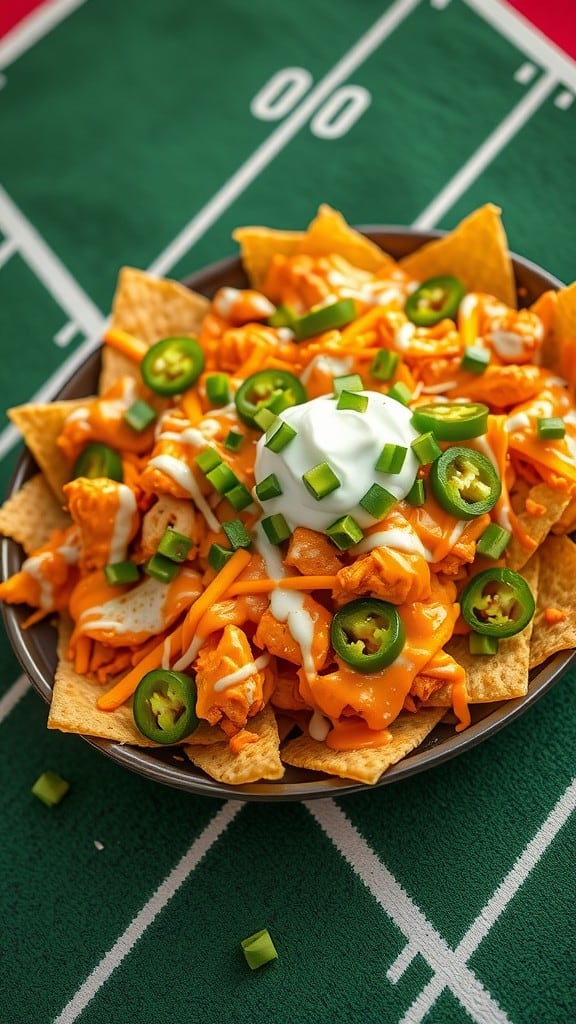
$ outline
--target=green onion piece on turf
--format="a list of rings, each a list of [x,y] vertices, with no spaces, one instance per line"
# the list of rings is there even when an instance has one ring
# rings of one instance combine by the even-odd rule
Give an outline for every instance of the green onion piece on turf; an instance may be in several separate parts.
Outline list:
[[[167,557],[161,554],[156,553],[144,564],[144,570],[146,574],[164,583],[169,583],[174,579],[178,572],[180,567],[178,563]]]
[[[239,482],[229,490],[225,492],[225,497],[235,511],[241,511],[253,503],[252,495],[246,486],[241,482]]]
[[[224,495],[239,483],[238,479],[235,474],[226,463],[222,462],[207,473],[206,477],[219,494]]]
[[[401,381],[397,381],[390,389],[387,394],[391,398],[406,406],[409,405],[412,395],[409,389],[405,383]]]
[[[406,502],[415,507],[422,506],[425,502],[426,498],[426,494],[424,482],[421,478],[417,478],[407,494],[405,498]]]
[[[137,566],[129,560],[125,560],[114,564],[109,564],[104,567],[104,573],[106,581],[110,586],[122,585],[137,582],[140,578],[140,574]]]
[[[291,329],[297,316],[291,308],[284,305],[279,305],[276,309],[270,316],[268,319],[268,324],[275,328],[287,327]]]
[[[279,544],[288,539],[292,533],[284,517],[280,512],[261,520],[262,527],[270,543],[275,544]]]
[[[490,523],[480,537],[477,543],[476,552],[485,557],[496,560],[500,558],[511,538],[511,533],[496,523]]]
[[[196,455],[194,460],[196,464],[205,475],[221,464],[222,460],[218,452],[213,447],[208,447],[197,455]]]
[[[268,431],[277,420],[278,416],[267,407],[263,407],[254,414],[253,419],[254,423],[263,431]]]
[[[123,414],[124,421],[134,430],[139,433],[145,430],[157,419],[157,415],[154,409],[146,402],[142,399],[136,399]]]
[[[354,392],[343,390],[340,394],[338,399],[337,406],[337,410],[351,410],[360,413],[364,413],[368,405],[368,396]]]
[[[302,479],[306,487],[316,500],[321,500],[341,486],[341,482],[327,462],[322,462],[308,470],[302,475]]]
[[[491,356],[490,350],[477,346],[467,346],[464,351],[461,361],[461,368],[465,371],[479,375],[485,372],[489,364]]]
[[[221,570],[225,564],[229,561],[233,554],[232,550],[228,549],[217,543],[213,543],[210,548],[208,554],[208,564],[217,571]]]
[[[280,420],[278,425],[273,425],[270,429],[266,436],[265,447],[274,452],[277,453],[284,449],[297,434],[296,430],[284,421]]]
[[[498,654],[499,642],[498,637],[483,635],[473,632],[469,633],[469,650],[472,655],[484,655],[486,656]]]
[[[537,420],[537,431],[539,439],[544,440],[564,438],[566,430],[564,420],[560,417],[539,417]]]
[[[244,548],[249,548],[252,543],[252,537],[240,519],[234,520],[222,523],[222,527],[233,549]]]
[[[263,929],[241,941],[241,947],[248,965],[252,970],[256,969],[273,960],[278,958],[278,954],[267,929]]]
[[[339,376],[333,378],[333,392],[335,397],[339,397],[343,391],[352,392],[356,392],[364,390],[364,384],[360,374],[348,374]]]
[[[38,798],[47,806],[53,807],[59,804],[70,788],[70,784],[56,773],[52,771],[48,770],[39,777],[34,784],[31,790],[32,794]]]
[[[377,471],[388,474],[396,474],[400,472],[403,466],[407,453],[407,448],[393,443],[386,443],[376,463],[375,468]]]
[[[370,366],[370,372],[373,377],[381,381],[387,381],[391,379],[394,374],[399,362],[399,354],[388,349],[381,348],[374,357]]]
[[[326,529],[326,533],[332,541],[340,550],[344,551],[361,541],[364,535],[362,530],[352,516],[347,515],[342,517],[333,523]]]
[[[279,481],[276,474],[271,473],[256,485],[255,490],[256,495],[259,501],[265,501],[280,496],[283,492]]]
[[[290,326],[294,333],[296,342],[302,341],[328,330],[341,328],[356,318],[356,307],[353,299],[344,299],[312,310],[308,313],[295,319]]]
[[[421,465],[428,465],[434,461],[442,454],[442,450],[431,432],[423,433],[411,443],[411,447],[419,461]]]
[[[367,511],[374,519],[379,520],[385,517],[390,510],[397,502],[397,498],[378,483],[374,483],[359,501],[359,505]]]
[[[230,451],[235,452],[239,451],[245,439],[245,435],[230,430],[223,442],[223,447]]]
[[[177,563],[184,562],[192,546],[192,539],[181,533],[171,528],[167,528],[161,538],[157,548],[157,553],[166,557]]]
[[[206,378],[206,394],[208,399],[212,405],[220,406],[228,404],[231,399],[228,374],[220,373],[209,374]]]

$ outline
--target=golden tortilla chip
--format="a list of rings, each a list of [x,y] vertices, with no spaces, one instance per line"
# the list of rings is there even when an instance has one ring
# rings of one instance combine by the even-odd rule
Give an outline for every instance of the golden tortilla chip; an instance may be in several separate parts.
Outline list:
[[[567,537],[549,535],[540,550],[541,559],[537,606],[530,648],[530,668],[537,667],[558,651],[576,648],[576,545]]]
[[[24,441],[45,477],[58,501],[62,503],[64,499],[62,489],[65,483],[69,481],[73,466],[57,446],[56,441],[68,416],[76,409],[90,405],[93,398],[80,399],[59,401],[49,404],[25,404],[8,410],[8,417],[22,433]]]
[[[305,237],[303,232],[285,231],[271,229],[257,226],[251,227],[247,226],[236,229],[231,237],[240,245],[242,262],[246,273],[252,287],[258,290],[262,289],[272,257],[276,254],[287,256],[294,255],[298,244]]]
[[[233,754],[227,742],[208,745],[185,744],[184,750],[190,761],[218,782],[233,785],[240,785],[266,779],[273,780],[282,778],[285,770],[279,755],[279,739],[275,716],[270,707],[265,707],[262,711],[248,722],[247,729],[257,734],[259,739],[243,747],[239,754]]]
[[[487,204],[469,215],[450,233],[444,237],[430,242],[400,261],[402,268],[417,280],[422,281],[435,276],[448,274],[459,277],[468,291],[482,292],[493,295],[512,307],[516,307],[516,291],[513,269],[508,250],[508,244],[500,217],[500,209],[492,204]]]
[[[388,744],[374,749],[361,749],[342,751],[333,750],[324,743],[303,735],[288,742],[281,752],[282,760],[287,764],[369,784],[375,784],[386,769],[399,761],[418,746],[443,718],[445,712],[443,708],[419,710],[416,714],[402,712],[389,728],[392,738]]]
[[[574,359],[576,351],[576,281],[567,287],[558,290],[554,312],[553,329],[545,340],[543,354],[546,360],[544,364],[562,375],[573,387],[576,383],[576,370],[574,366]]]
[[[48,541],[53,529],[64,529],[72,524],[70,518],[55,498],[43,475],[38,474],[25,482],[20,490],[8,499],[0,509],[0,533],[11,538],[22,546],[28,556]]]
[[[156,277],[130,267],[124,267],[120,272],[113,302],[111,328],[124,330],[150,346],[157,341],[175,334],[182,335],[196,335],[200,329],[209,306],[209,299],[175,281]],[[99,392],[103,393],[122,375],[138,376],[138,368],[132,360],[105,345],[103,349]]]
[[[569,495],[562,491],[550,488],[547,484],[541,483],[529,488],[521,508],[513,508],[525,532],[540,546],[552,528],[560,519],[571,500]],[[512,570],[519,571],[527,563],[531,556],[532,552],[521,545],[513,534],[506,549],[506,562]],[[533,502],[535,506],[546,509],[543,513],[538,515],[530,514],[526,511],[526,500]]]

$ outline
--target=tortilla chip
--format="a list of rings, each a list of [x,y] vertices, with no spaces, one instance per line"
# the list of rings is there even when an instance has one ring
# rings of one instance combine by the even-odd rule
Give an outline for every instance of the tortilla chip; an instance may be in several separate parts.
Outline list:
[[[73,466],[57,446],[56,441],[68,416],[76,409],[90,405],[92,398],[80,399],[59,401],[49,404],[27,404],[9,409],[8,417],[22,433],[24,441],[45,477],[58,501],[62,503],[64,499],[62,489],[65,483],[69,481]]]
[[[294,255],[300,241],[305,237],[303,232],[286,231],[276,230],[258,226],[252,227],[240,227],[234,231],[232,237],[240,245],[242,262],[246,273],[252,287],[258,290],[262,289],[272,257],[276,254],[286,256]]]
[[[399,761],[420,744],[444,716],[444,708],[419,710],[416,714],[401,713],[389,728],[392,738],[388,744],[377,748],[342,751],[333,750],[324,743],[303,735],[288,742],[281,752],[282,760],[287,764],[369,784],[375,784],[386,769]]]
[[[523,528],[535,543],[540,546],[552,528],[558,521],[571,501],[570,495],[557,489],[553,489],[543,482],[530,488],[527,493],[521,509],[514,509]],[[513,534],[506,549],[506,560],[509,567],[518,572],[530,559],[532,552],[521,545]],[[542,515],[530,515],[526,510],[526,498],[546,510]]]
[[[285,770],[279,755],[279,737],[274,713],[270,707],[266,707],[247,723],[247,729],[257,734],[259,738],[256,742],[246,744],[238,755],[233,754],[227,742],[208,745],[185,744],[184,751],[191,762],[219,782],[232,785],[240,785],[266,779],[272,780],[282,778]]]
[[[530,668],[537,667],[558,651],[576,648],[576,544],[567,537],[549,535],[540,550],[541,562],[537,606],[530,650]],[[559,622],[551,622],[547,616],[547,610],[554,610],[565,616]]]
[[[38,474],[25,482],[21,489],[7,500],[0,509],[0,532],[20,544],[28,556],[48,541],[53,529],[64,529],[72,524],[70,518],[55,498],[53,493],[42,474]]]
[[[174,335],[195,335],[200,329],[209,306],[209,299],[175,281],[156,277],[130,267],[124,267],[120,272],[113,302],[111,328],[125,330],[150,346],[160,339]],[[133,361],[105,345],[103,349],[99,392],[103,393],[122,375],[138,376],[138,367]]]
[[[497,297],[511,307],[516,307],[516,292],[513,268],[509,254],[507,240],[500,217],[500,209],[492,204],[487,204],[468,216],[450,233],[444,237],[430,242],[400,261],[401,267],[417,280],[422,281],[435,276],[448,274],[459,277],[468,291],[483,292]]]

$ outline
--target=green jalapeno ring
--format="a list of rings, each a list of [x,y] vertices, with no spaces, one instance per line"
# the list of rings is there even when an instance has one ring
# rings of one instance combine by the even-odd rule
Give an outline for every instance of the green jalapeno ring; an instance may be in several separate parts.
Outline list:
[[[301,404],[307,400],[307,395],[303,384],[295,375],[288,371],[272,368],[254,373],[244,380],[236,392],[234,400],[239,417],[245,423],[254,429],[259,429],[254,417],[261,410],[265,408],[276,414],[292,406]]]
[[[487,430],[489,409],[484,403],[477,403],[439,402],[416,407],[413,411],[412,422],[416,429],[422,432],[431,431],[438,441],[461,441],[484,435]]]
[[[133,715],[135,723],[140,732],[148,738],[165,745],[179,743],[193,732],[199,722],[196,713],[197,690],[194,680],[188,675],[168,669],[155,669],[143,676],[135,692],[133,702]]]
[[[359,672],[364,674],[377,672],[391,664],[399,655],[405,645],[405,631],[397,608],[392,604],[376,598],[361,598],[350,602],[337,611],[332,619],[331,630],[331,643],[336,654],[347,664]]]
[[[180,394],[193,385],[204,368],[204,356],[201,346],[195,338],[187,336],[165,338],[152,345],[145,354],[140,365],[141,376],[144,382],[152,391],[165,396]]]
[[[73,471],[73,478],[83,477],[91,479],[106,478],[119,482],[123,482],[123,469],[121,457],[116,450],[101,442],[91,442],[82,450],[77,459]]]
[[[510,637],[522,631],[533,617],[535,610],[535,601],[527,582],[521,575],[507,568],[495,567],[480,572],[470,580],[461,593],[460,598],[461,613],[467,624],[477,633],[502,639]]]
[[[496,504],[501,492],[501,481],[495,468],[488,458],[474,449],[455,446],[444,451],[440,457],[432,463],[429,478],[434,496],[440,505],[448,512],[460,519],[472,519],[490,510]]]
[[[445,318],[455,319],[461,301],[465,293],[464,285],[458,278],[448,275],[431,278],[423,282],[407,299],[404,310],[408,319],[418,326],[432,326]]]

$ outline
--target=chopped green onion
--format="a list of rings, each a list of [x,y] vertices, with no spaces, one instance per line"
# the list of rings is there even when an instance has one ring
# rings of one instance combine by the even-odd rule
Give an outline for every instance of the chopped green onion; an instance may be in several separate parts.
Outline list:
[[[406,502],[416,507],[424,504],[426,499],[426,495],[424,481],[420,478],[417,477],[405,498]]]
[[[38,798],[47,806],[55,806],[60,803],[63,798],[69,790],[70,786],[69,782],[51,770],[47,770],[35,782],[31,790],[32,794]]]
[[[252,970],[256,969],[273,960],[279,957],[269,933],[267,929],[262,929],[249,937],[241,941],[241,947],[248,965]]]
[[[351,547],[362,539],[364,535],[362,530],[352,516],[347,515],[342,517],[333,523],[326,529],[326,533],[337,547],[343,551]]]
[[[399,354],[385,348],[381,348],[376,354],[373,359],[370,368],[371,375],[378,380],[383,381],[387,381],[391,379],[399,363]]]
[[[221,406],[228,404],[231,399],[228,374],[218,372],[207,376],[205,381],[206,385],[206,394],[208,399],[212,405]]]
[[[560,417],[539,417],[537,420],[537,429],[538,437],[543,440],[563,438],[566,432],[564,420]]]
[[[288,539],[292,533],[284,517],[281,513],[277,513],[261,520],[262,527],[270,543],[275,544],[279,544]]]
[[[263,407],[253,414],[253,422],[263,431],[267,431],[277,420],[278,416],[267,407]]]
[[[245,435],[231,430],[227,435],[223,442],[223,447],[232,452],[237,452],[241,447],[245,439]]]
[[[104,573],[106,581],[110,586],[122,585],[137,582],[140,578],[140,574],[137,566],[129,560],[125,560],[117,563],[109,564],[104,567]]]
[[[291,325],[296,341],[300,342],[328,330],[341,328],[356,318],[356,307],[353,299],[342,299],[317,308],[295,319]]]
[[[255,490],[256,495],[259,501],[265,501],[280,496],[283,492],[279,481],[276,474],[271,473],[256,485]]]
[[[407,448],[403,446],[392,443],[386,443],[376,463],[375,468],[377,471],[388,474],[396,474],[400,472],[403,466],[407,453]]]
[[[192,539],[185,535],[171,528],[167,528],[159,541],[157,549],[157,553],[162,555],[178,563],[184,562],[192,546]]]
[[[252,537],[240,519],[223,522],[222,527],[233,549],[244,548],[249,548],[252,544]]]
[[[210,548],[208,554],[208,564],[217,571],[221,570],[225,564],[229,561],[233,554],[232,550],[228,549],[217,543],[213,543]]]
[[[123,415],[124,421],[134,430],[141,433],[157,419],[157,415],[154,409],[146,402],[142,399],[136,399],[126,410]]]
[[[337,410],[351,410],[363,414],[368,406],[368,396],[354,392],[343,390],[339,396],[337,404]]]
[[[280,420],[278,426],[273,426],[266,436],[265,447],[274,452],[277,453],[284,449],[297,434],[296,430],[284,421]]]
[[[164,583],[169,583],[174,579],[178,572],[180,567],[178,563],[167,557],[156,552],[144,565],[144,571],[150,576]]]
[[[306,487],[316,500],[320,500],[341,486],[341,482],[327,462],[322,462],[308,470],[302,475],[302,479]]]
[[[421,465],[427,465],[433,462],[442,454],[442,450],[438,444],[432,432],[428,432],[420,435],[415,440],[411,442],[411,447],[419,461]]]
[[[511,533],[496,523],[490,523],[479,538],[476,548],[476,552],[488,558],[496,560],[500,558],[511,538]]]
[[[225,492],[225,498],[231,505],[235,511],[241,511],[253,503],[252,495],[249,490],[242,482],[239,482],[229,490]]]
[[[359,505],[367,511],[371,516],[377,520],[383,519],[397,501],[397,498],[378,483],[374,483],[359,501]]]
[[[268,318],[268,324],[275,328],[287,327],[291,329],[297,316],[291,308],[284,305],[279,305],[276,309]]]
[[[496,636],[483,635],[473,632],[469,633],[469,653],[475,655],[493,655],[498,654],[499,640]]]
[[[409,389],[405,383],[401,381],[397,381],[390,389],[387,394],[391,398],[406,406],[408,405],[412,397],[412,395]]]
[[[337,397],[344,391],[352,392],[356,392],[364,390],[364,384],[360,374],[348,374],[339,376],[333,378],[333,388],[334,396]]]
[[[476,374],[481,374],[485,372],[489,364],[491,356],[490,350],[479,346],[467,346],[464,351],[461,361],[461,368],[466,371]]]
[[[214,488],[219,494],[224,495],[240,482],[230,467],[225,462],[221,462],[205,475]]]
[[[208,447],[197,455],[196,455],[194,460],[196,464],[205,475],[221,464],[222,460],[218,452],[213,447]]]

